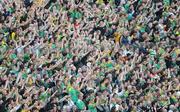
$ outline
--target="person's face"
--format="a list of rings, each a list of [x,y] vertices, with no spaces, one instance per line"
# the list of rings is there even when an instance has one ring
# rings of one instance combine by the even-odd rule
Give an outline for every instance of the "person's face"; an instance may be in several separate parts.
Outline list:
[[[103,82],[106,83],[110,82],[109,81],[109,79],[107,79]]]
[[[12,103],[11,105],[10,103],[8,106],[9,109],[12,109],[13,107]]]
[[[76,56],[74,61],[78,61],[78,56],[77,58]]]
[[[104,24],[103,20],[102,22],[101,20],[100,25],[103,26]]]
[[[148,25],[151,29],[152,27],[152,23],[149,23]]]
[[[93,3],[93,9],[96,9],[97,8],[95,3],[94,5]]]
[[[143,6],[141,6],[140,5],[139,10],[142,10],[143,8]]]
[[[80,67],[78,70],[78,73],[82,73],[82,69]]]
[[[53,112],[57,112],[57,106],[54,106],[53,108]]]
[[[112,29],[115,29],[117,27],[114,25],[113,24]]]

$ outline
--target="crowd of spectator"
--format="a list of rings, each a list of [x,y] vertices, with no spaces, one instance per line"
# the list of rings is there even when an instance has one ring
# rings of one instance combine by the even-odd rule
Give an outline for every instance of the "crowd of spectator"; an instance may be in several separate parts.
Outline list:
[[[180,0],[0,0],[0,111],[3,112],[179,112],[180,87],[179,83],[180,77]]]

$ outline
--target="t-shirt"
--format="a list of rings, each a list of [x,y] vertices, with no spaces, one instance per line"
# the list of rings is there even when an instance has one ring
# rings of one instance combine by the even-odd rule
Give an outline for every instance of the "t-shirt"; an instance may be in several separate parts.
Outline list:
[[[16,77],[19,73],[19,71],[15,70],[11,70],[10,73],[12,73],[16,75]]]
[[[74,56],[70,53],[68,53],[66,57],[68,58],[66,59],[70,59]]]
[[[176,25],[176,21],[174,20],[170,20],[172,29],[174,29]]]
[[[78,11],[72,11],[70,14],[71,18],[76,19],[78,19],[82,17],[82,14]]]
[[[42,6],[44,2],[44,0],[36,0],[36,2],[35,2],[38,6]]]
[[[168,104],[168,102],[166,101],[160,101],[159,104],[161,107],[167,106]]]
[[[51,95],[46,92],[45,92],[43,93],[39,96],[39,98],[40,100],[44,101]]]
[[[129,94],[129,92],[128,91],[124,91],[126,92],[122,92],[124,93],[119,96],[122,98],[127,98]]]
[[[83,110],[85,108],[85,104],[82,100],[78,99],[76,103],[76,105],[79,110]]]
[[[23,79],[26,79],[28,77],[27,73],[23,73],[22,76]]]
[[[16,36],[15,32],[12,32],[11,35],[11,39],[14,40],[15,38],[15,34]]]
[[[127,18],[128,20],[132,20],[133,17],[133,13],[129,13]]]
[[[156,69],[159,70],[161,67],[162,66],[158,63],[159,64],[155,64]]]
[[[13,54],[10,55],[11,60],[12,59],[16,59],[17,57],[17,55],[13,53]]]
[[[177,56],[180,54],[180,49],[176,49],[175,52]]]
[[[106,67],[109,69],[113,69],[113,64],[111,62],[107,62],[109,63],[106,63]]]
[[[56,3],[58,4],[55,4],[56,10],[58,10],[59,12],[60,8],[60,4]]]
[[[24,57],[23,57],[25,62],[29,61],[30,59],[30,55],[26,53],[25,55],[24,53]]]
[[[61,34],[58,35],[58,40],[61,41],[63,39],[63,35]]]
[[[160,47],[158,51],[160,55],[162,55],[166,52],[165,51],[164,49]]]
[[[53,50],[54,49],[56,48],[56,44],[54,42],[52,45]]]
[[[9,11],[11,14],[15,12],[15,9],[13,8],[9,8]]]
[[[139,0],[138,3],[138,5],[141,5],[142,4],[142,0]]]
[[[125,79],[126,81],[130,79],[132,75],[132,73],[128,73],[125,75]]]
[[[28,83],[30,85],[34,84],[33,83],[33,79],[31,78],[29,78]]]
[[[100,88],[102,91],[106,89],[106,87],[103,83],[102,85],[101,83]]]
[[[127,45],[129,42],[128,38],[124,36],[123,35],[121,42],[122,44]]]
[[[166,6],[169,6],[170,4],[170,0],[163,0],[163,4]]]
[[[96,3],[99,4],[103,4],[105,2],[102,0],[97,0]]]
[[[115,34],[114,32],[115,43],[119,43],[120,39],[120,33],[116,32]]]
[[[20,111],[22,112],[31,112],[28,110],[24,109],[22,110]]]
[[[155,56],[156,55],[156,51],[152,49],[150,51],[150,55],[153,56]]]
[[[127,13],[130,7],[130,4],[128,3],[124,5],[124,7],[126,11]]]
[[[90,110],[90,112],[97,112],[97,110],[95,106],[97,105],[93,104],[89,104],[88,106],[88,110]]]
[[[140,32],[143,32],[141,33],[145,32],[146,27],[145,29],[145,27],[141,27],[140,30]]]
[[[78,100],[78,93],[79,95],[78,91],[71,87],[69,90],[69,93],[73,102],[77,102]]]
[[[53,74],[54,73],[50,70],[47,71],[48,77],[51,77]]]
[[[45,32],[43,31],[39,31],[39,36],[41,37],[45,37]]]
[[[170,103],[172,104],[178,102],[177,98],[175,96],[171,96],[170,99]]]

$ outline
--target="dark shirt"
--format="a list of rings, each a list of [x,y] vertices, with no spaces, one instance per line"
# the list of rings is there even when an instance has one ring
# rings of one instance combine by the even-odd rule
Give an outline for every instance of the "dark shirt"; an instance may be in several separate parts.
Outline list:
[[[127,45],[129,42],[128,38],[124,36],[123,35],[121,42],[123,43],[121,44]]]

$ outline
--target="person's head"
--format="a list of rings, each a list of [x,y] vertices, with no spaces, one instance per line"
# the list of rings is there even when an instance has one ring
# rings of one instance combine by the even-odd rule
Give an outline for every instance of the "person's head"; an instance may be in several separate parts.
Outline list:
[[[82,69],[80,67],[78,70],[78,73],[82,73]]]
[[[78,61],[78,57],[76,56],[73,57],[73,62],[77,62]]]
[[[52,110],[49,112],[57,112],[58,110],[57,106],[58,105],[54,104]]]

